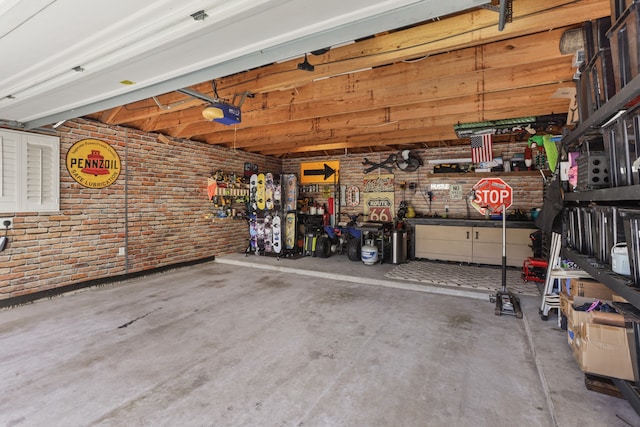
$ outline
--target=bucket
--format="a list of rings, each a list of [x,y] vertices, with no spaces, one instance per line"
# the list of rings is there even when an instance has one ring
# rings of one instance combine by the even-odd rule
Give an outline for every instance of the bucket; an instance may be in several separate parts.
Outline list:
[[[628,254],[628,250],[626,242],[622,242],[613,246],[611,250],[611,261],[612,269],[615,273],[628,276],[631,274]]]

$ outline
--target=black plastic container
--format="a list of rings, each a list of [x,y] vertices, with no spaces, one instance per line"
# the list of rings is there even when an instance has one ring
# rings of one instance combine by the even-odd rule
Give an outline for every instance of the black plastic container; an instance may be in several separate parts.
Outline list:
[[[596,206],[591,209],[592,217],[592,231],[593,251],[595,256],[598,261],[606,265],[611,266],[611,251],[613,246],[618,243],[626,241],[624,230],[623,222],[620,216],[618,207],[610,206]]]
[[[610,162],[610,176],[611,186],[616,187],[640,184],[640,179],[638,175],[638,171],[634,169],[633,164],[637,160],[640,153],[640,110],[636,109],[618,118],[615,122],[603,129],[603,137],[605,141],[605,148],[609,154]]]

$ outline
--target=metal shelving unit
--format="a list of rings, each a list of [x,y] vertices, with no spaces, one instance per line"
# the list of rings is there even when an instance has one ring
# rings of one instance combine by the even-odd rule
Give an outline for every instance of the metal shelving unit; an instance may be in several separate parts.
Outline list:
[[[637,102],[640,95],[640,75],[638,75],[604,105],[591,115],[563,139],[563,146],[568,147],[573,146],[584,136],[600,131],[600,127],[620,110],[624,110],[628,105]],[[579,253],[572,249],[564,247],[561,252],[563,257],[570,259],[597,281],[606,285],[616,293],[627,300],[634,307],[640,310],[640,289],[633,287],[630,279],[615,273],[606,266],[601,264],[594,258]],[[577,192],[568,192],[564,194],[564,202],[589,203],[596,202],[608,204],[617,203],[640,203],[640,185],[624,186]],[[620,379],[612,379],[625,398],[639,415],[640,413],[640,391],[636,383]]]
[[[634,78],[617,93],[606,103],[583,121],[571,132],[563,138],[563,144],[566,148],[578,142],[579,138],[590,133],[597,131],[608,120],[619,111],[625,109],[627,105],[637,97],[640,92],[640,74]]]
[[[580,123],[575,129],[564,137],[562,143],[565,148],[575,147],[582,137],[601,132],[601,127],[621,110],[625,110],[640,102],[640,73],[628,83],[606,103]],[[640,309],[640,289],[631,286],[631,280],[612,271],[606,266],[601,264],[594,258],[579,253],[572,249],[564,247],[561,252],[563,257],[570,259],[596,280],[605,285],[624,298],[636,309]],[[640,185],[622,187],[616,187],[586,191],[574,192],[568,192],[564,194],[564,202],[587,203],[597,202],[607,204],[620,203],[625,204],[636,204],[640,202]],[[637,383],[620,379],[612,379],[625,398],[639,415],[640,413],[640,391]],[[634,328],[637,335],[639,329],[637,322]]]
[[[640,307],[640,290],[630,286],[632,281],[624,276],[619,275],[613,272],[603,265],[599,263],[596,259],[579,253],[569,248],[563,248],[562,252],[562,256],[567,258],[574,262],[583,270],[599,282],[604,284],[611,289],[617,294],[624,298],[630,303],[636,307]]]
[[[582,202],[593,202],[597,201],[601,202],[640,201],[640,185],[632,185],[634,186],[614,187],[587,191],[575,192],[568,192],[564,194],[565,201]]]

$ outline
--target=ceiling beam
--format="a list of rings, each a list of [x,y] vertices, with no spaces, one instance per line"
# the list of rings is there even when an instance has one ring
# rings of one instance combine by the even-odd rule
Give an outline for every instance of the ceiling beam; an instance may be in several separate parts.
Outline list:
[[[317,57],[316,71],[311,75],[298,71],[296,65],[298,60],[284,62],[218,79],[221,97],[231,99],[234,93],[240,93],[246,90],[256,94],[304,86],[319,77],[326,77],[373,66],[378,66],[418,57],[461,49],[481,44],[549,30],[550,22],[556,28],[571,25],[610,14],[609,0],[592,0],[574,1],[542,0],[534,2],[523,0],[514,0],[514,20],[503,33],[495,29],[495,14],[485,10],[479,10],[404,30],[390,33],[354,44],[332,49],[324,55]],[[143,100],[115,114],[109,124],[122,124],[164,112],[149,104],[149,100]],[[206,94],[212,94],[211,81],[193,85],[194,89]],[[182,94],[165,94],[167,104],[183,99]]]

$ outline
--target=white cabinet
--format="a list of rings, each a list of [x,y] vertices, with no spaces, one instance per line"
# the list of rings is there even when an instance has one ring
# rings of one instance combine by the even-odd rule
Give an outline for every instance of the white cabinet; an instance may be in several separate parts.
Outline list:
[[[472,252],[471,237],[472,227],[456,226],[435,226],[417,225],[415,228],[415,257],[420,258],[424,258],[465,262],[472,262]]]
[[[498,265],[502,265],[502,228],[493,227],[432,225],[424,225],[416,224],[415,229],[415,247],[414,254],[416,258]],[[537,229],[507,228],[506,233],[506,245],[507,265],[521,267],[526,258],[532,256],[530,236]]]

